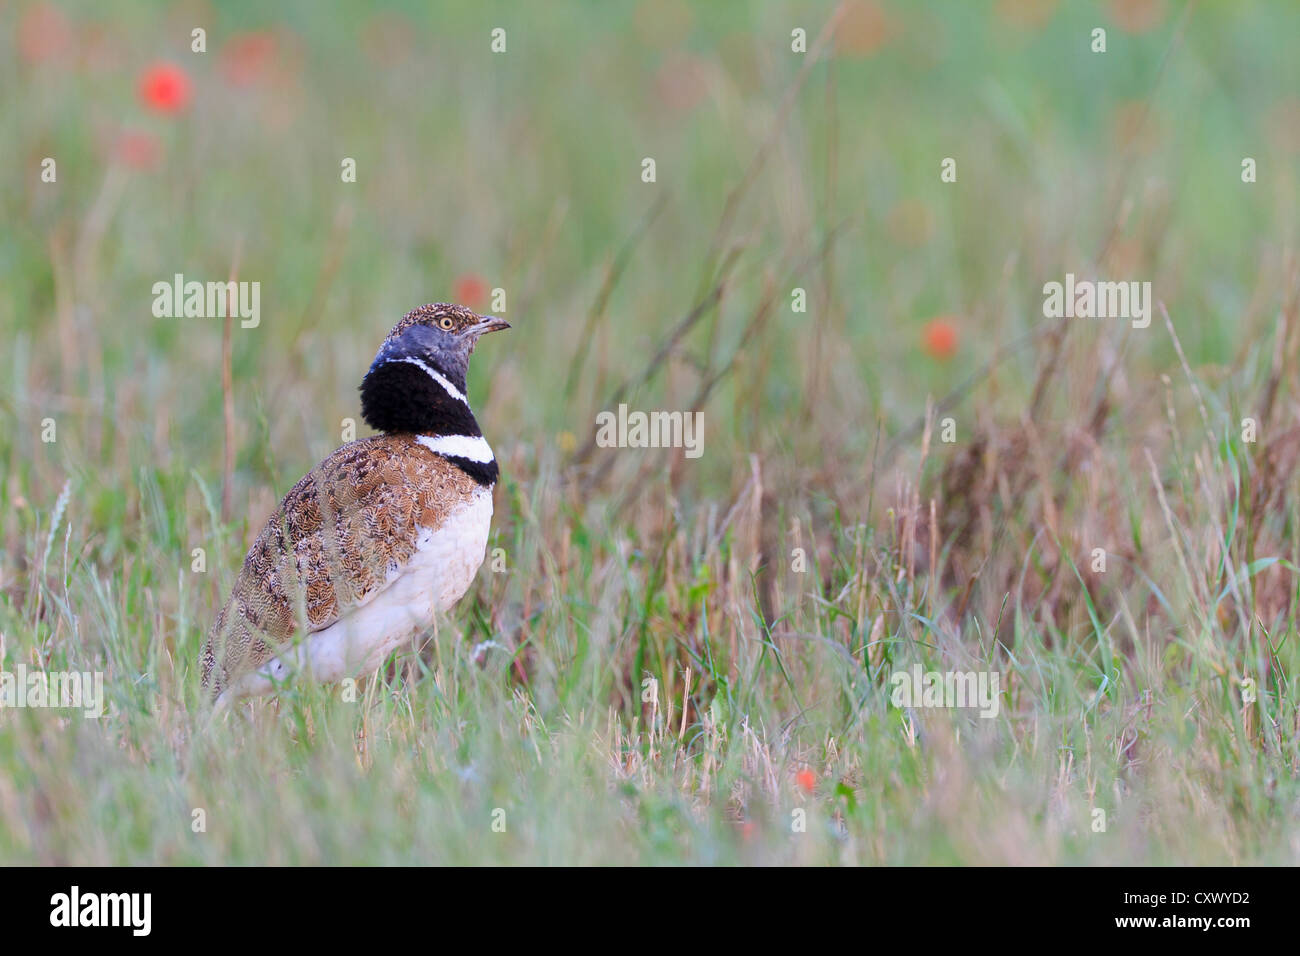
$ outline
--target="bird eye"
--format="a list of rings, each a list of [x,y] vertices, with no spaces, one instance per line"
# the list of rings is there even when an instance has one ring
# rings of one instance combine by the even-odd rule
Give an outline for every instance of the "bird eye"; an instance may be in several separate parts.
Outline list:
[[[449,316],[443,316],[439,321],[440,328],[450,331],[453,327],[453,319]]]

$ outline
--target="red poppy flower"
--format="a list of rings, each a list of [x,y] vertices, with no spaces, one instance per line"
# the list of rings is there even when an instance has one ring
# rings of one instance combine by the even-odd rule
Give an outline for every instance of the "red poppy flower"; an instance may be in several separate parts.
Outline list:
[[[21,58],[29,64],[57,58],[71,46],[71,33],[68,21],[64,14],[52,4],[41,2],[28,7],[19,21],[17,32],[17,45]]]
[[[236,86],[247,86],[262,79],[275,56],[277,47],[274,35],[265,31],[239,34],[233,37],[223,46],[220,57],[220,68],[227,81]]]
[[[670,108],[688,111],[694,108],[709,94],[709,66],[703,59],[684,53],[670,56],[659,69],[654,78],[654,86],[659,100]]]
[[[161,63],[148,68],[141,76],[139,86],[139,96],[144,105],[153,110],[164,113],[175,113],[184,109],[188,104],[191,94],[191,84],[188,76],[182,68],[172,63]]]
[[[853,0],[846,5],[834,38],[834,47],[837,55],[856,57],[870,56],[890,41],[896,32],[896,28],[885,10],[871,0]]]
[[[479,311],[486,305],[490,290],[486,281],[479,276],[472,274],[464,274],[455,281],[454,294],[455,301],[475,311]]]
[[[805,793],[810,794],[815,790],[816,782],[816,775],[809,769],[805,768],[796,773],[795,780],[797,784]]]
[[[1156,28],[1165,17],[1165,0],[1111,0],[1110,13],[1121,29],[1129,33],[1138,34],[1144,33]]]
[[[359,38],[361,46],[368,58],[375,63],[387,66],[402,62],[411,55],[417,31],[410,21],[400,14],[389,12],[383,12],[370,17]]]
[[[952,357],[956,352],[958,343],[958,335],[956,325],[949,319],[940,317],[930,321],[925,327],[922,335],[924,351],[932,357],[941,360],[946,360]]]
[[[150,170],[158,166],[162,153],[161,145],[158,138],[147,132],[133,131],[125,131],[119,136],[115,146],[115,155],[122,162],[133,169]]]
[[[1004,21],[1016,27],[1027,30],[1038,30],[1046,26],[1054,14],[1057,0],[997,0],[995,7],[996,14]]]

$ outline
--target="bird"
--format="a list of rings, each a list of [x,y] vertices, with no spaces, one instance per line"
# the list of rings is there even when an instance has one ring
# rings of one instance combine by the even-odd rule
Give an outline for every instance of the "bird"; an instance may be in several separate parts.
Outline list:
[[[465,381],[470,357],[482,334],[511,328],[505,320],[450,303],[432,303],[408,312],[385,337],[359,387],[362,419],[377,433],[340,446],[293,486],[253,540],[228,599],[214,619],[201,652],[201,684],[220,709],[238,699],[271,694],[300,672],[316,682],[331,683],[372,673],[395,651],[431,627],[435,614],[453,607],[468,590],[484,558],[500,468],[469,406]]]

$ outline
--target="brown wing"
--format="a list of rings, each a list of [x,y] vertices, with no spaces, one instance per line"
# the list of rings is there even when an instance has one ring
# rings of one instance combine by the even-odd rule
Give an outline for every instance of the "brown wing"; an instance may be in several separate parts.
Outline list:
[[[413,555],[420,527],[437,527],[448,512],[474,489],[474,481],[457,467],[405,435],[382,435],[351,442],[334,452],[294,486],[257,536],[245,559],[231,595],[214,622],[202,652],[203,686],[217,695],[234,676],[265,664],[278,648],[300,631],[315,632],[330,626],[351,609],[387,585],[391,571],[400,571]]]

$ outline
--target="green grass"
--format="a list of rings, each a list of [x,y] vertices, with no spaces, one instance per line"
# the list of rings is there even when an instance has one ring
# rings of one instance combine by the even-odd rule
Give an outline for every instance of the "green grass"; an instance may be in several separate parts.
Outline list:
[[[1280,3],[1166,5],[1155,27],[1135,34],[1119,27],[1128,4],[1060,4],[1041,26],[1012,23],[1015,4],[880,2],[884,21],[855,7],[829,59],[790,54],[792,27],[818,37],[831,4],[400,4],[323,17],[312,4],[215,4],[205,23],[146,4],[65,3],[72,48],[34,64],[16,46],[28,3],[0,9],[0,140],[6,143],[0,241],[0,667],[103,671],[109,712],[95,721],[66,710],[0,710],[0,863],[1036,863],[1097,864],[1294,863],[1300,854],[1295,625],[1300,435],[1294,419],[1300,65],[1292,53],[1300,12]],[[374,348],[403,311],[451,296],[467,272],[507,291],[510,333],[484,341],[470,368],[469,397],[503,467],[490,546],[505,553],[428,639],[356,688],[297,686],[212,721],[198,686],[197,650],[254,534],[292,483],[339,443]],[[171,277],[222,280],[232,271],[263,284],[261,326],[232,331],[235,468],[223,475],[222,320],[153,318],[151,284]],[[1070,272],[1151,281],[1174,327],[1043,319],[1041,286]],[[621,395],[637,409],[704,409],[704,455],[601,449],[582,455],[596,415]],[[1001,674],[1000,715],[891,706],[889,676],[913,665]],[[192,75],[195,97],[181,116],[151,116],[136,101],[137,74],[155,59],[173,59]],[[245,87],[227,81],[222,50],[234,33],[273,30],[276,64]],[[157,136],[162,159],[151,173],[110,166],[111,143],[124,127]],[[936,315],[952,316],[960,341],[947,362],[925,354],[921,328]],[[1108,53],[1087,51],[1094,25],[1108,27]],[[488,52],[493,26],[508,29],[508,53]],[[958,183],[938,181],[943,157],[958,158]],[[1240,182],[1241,157],[1258,160],[1259,182]],[[188,51],[196,25],[208,28],[208,53]],[[358,183],[340,183],[341,158],[357,159]],[[57,183],[39,181],[43,157],[57,158]],[[640,182],[644,156],[656,158],[658,182]],[[808,312],[790,310],[794,286],[808,290]],[[1243,417],[1259,421],[1258,442],[1241,440]]]

